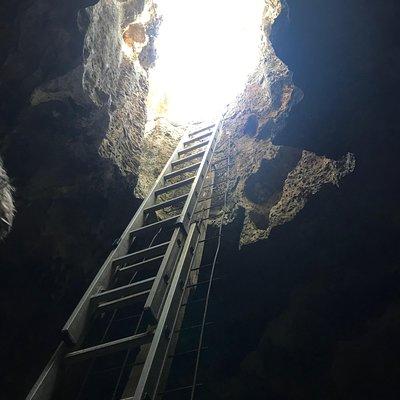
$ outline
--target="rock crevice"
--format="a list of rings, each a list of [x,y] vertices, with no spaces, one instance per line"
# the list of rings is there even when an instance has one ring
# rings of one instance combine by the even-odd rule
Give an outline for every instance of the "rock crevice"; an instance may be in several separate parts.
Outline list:
[[[273,228],[292,220],[305,205],[309,197],[315,194],[325,185],[329,183],[337,185],[340,179],[355,170],[355,156],[349,153],[344,155],[337,161],[310,152],[303,149],[275,144],[275,138],[284,128],[292,108],[303,100],[303,92],[293,84],[293,74],[275,52],[270,38],[276,34],[274,27],[276,20],[287,20],[287,7],[279,1],[266,1],[262,28],[263,32],[260,54],[260,61],[256,70],[250,77],[243,91],[229,107],[223,125],[223,134],[219,151],[226,151],[226,144],[228,135],[234,144],[232,157],[233,163],[233,174],[238,177],[230,196],[231,221],[240,208],[244,208],[245,214],[240,242],[240,245],[252,243],[258,240],[268,238]]]

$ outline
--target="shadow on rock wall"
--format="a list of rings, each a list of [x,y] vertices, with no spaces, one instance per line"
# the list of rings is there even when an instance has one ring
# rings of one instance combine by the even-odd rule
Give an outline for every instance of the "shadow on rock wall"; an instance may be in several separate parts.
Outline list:
[[[0,146],[5,168],[15,189],[16,217],[12,231],[0,248],[2,277],[0,302],[2,321],[0,358],[4,361],[1,370],[3,398],[24,398],[58,343],[60,329],[110,249],[112,244],[130,219],[139,202],[133,194],[138,172],[140,150],[146,118],[147,75],[144,68],[136,68],[133,58],[122,53],[123,28],[141,14],[145,1],[38,0],[36,1],[0,2]],[[146,65],[150,65],[150,48],[146,47]]]
[[[400,4],[396,1],[377,2],[369,0],[339,1],[287,0],[288,14],[282,13],[273,29],[272,39],[275,51],[293,73],[293,81],[304,93],[303,101],[294,106],[287,119],[286,127],[273,137],[272,144],[300,148],[318,155],[337,159],[349,152],[356,154],[357,164],[354,173],[344,177],[339,188],[326,186],[313,196],[293,220],[274,229],[267,240],[246,246],[239,252],[226,248],[220,268],[221,275],[229,275],[214,301],[210,320],[222,318],[220,332],[210,337],[210,352],[216,362],[210,362],[207,375],[213,392],[210,398],[231,399],[350,399],[398,399],[400,394],[399,379],[400,291],[399,247],[400,219],[399,209],[400,199],[400,171],[396,163],[400,150],[398,89],[400,62]]]

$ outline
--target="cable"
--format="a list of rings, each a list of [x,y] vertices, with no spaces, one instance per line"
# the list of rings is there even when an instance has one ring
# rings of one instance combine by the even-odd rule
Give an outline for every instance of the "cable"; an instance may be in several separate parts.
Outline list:
[[[197,378],[198,372],[201,353],[201,349],[203,348],[203,342],[209,301],[212,285],[214,278],[215,267],[219,255],[219,251],[221,246],[221,241],[223,226],[224,217],[226,213],[227,200],[228,196],[229,186],[230,164],[230,135],[228,135],[228,153],[227,160],[228,158],[227,169],[227,185],[224,197],[224,201],[223,212],[221,217],[221,221],[219,226],[218,237],[218,242],[216,250],[214,256],[211,270],[209,283],[207,291],[201,327],[199,342],[197,352],[196,361],[192,386],[190,400],[194,400],[195,392],[197,385]]]

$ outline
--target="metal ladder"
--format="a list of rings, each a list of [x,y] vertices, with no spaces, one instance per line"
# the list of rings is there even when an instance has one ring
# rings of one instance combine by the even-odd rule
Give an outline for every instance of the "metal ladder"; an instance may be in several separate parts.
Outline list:
[[[213,356],[214,352],[218,350],[213,342],[213,336],[217,335],[219,317],[210,315],[209,308],[213,308],[216,302],[220,304],[224,301],[224,290],[220,287],[227,275],[229,268],[221,274],[220,268],[223,264],[220,259],[221,250],[229,252],[230,243],[223,243],[222,239],[225,235],[225,230],[226,217],[229,213],[229,200],[233,178],[231,172],[233,166],[231,152],[233,146],[229,133],[225,132],[225,140],[214,153],[211,166],[213,172],[211,184],[203,186],[203,194],[197,212],[199,222],[213,220],[212,226],[207,229],[206,234],[198,243],[203,248],[197,252],[200,262],[191,270],[197,272],[196,280],[187,284],[185,288],[188,292],[185,301],[180,304],[184,312],[181,328],[173,333],[177,335],[175,348],[168,355],[171,364],[169,370],[167,382],[158,394],[163,400],[189,400],[214,398],[215,393],[210,391],[213,374],[209,372],[209,363]],[[215,211],[212,215],[208,215],[211,209]],[[219,287],[215,288],[216,283]]]
[[[189,296],[185,288],[196,284],[204,241],[211,198],[200,199],[203,187],[212,187],[211,159],[215,150],[220,123],[184,135],[153,187],[116,244],[62,330],[62,341],[27,397],[27,400],[67,399],[72,400],[103,399],[146,400],[155,399],[165,383],[169,367],[168,354],[174,351],[177,339],[170,333],[179,331],[184,312],[183,305]],[[201,202],[203,206],[200,213],[196,209]]]

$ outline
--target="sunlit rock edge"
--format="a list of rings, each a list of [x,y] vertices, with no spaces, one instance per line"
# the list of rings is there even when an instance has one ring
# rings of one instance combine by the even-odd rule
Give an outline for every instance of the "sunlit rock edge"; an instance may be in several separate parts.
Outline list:
[[[302,101],[303,92],[293,84],[291,71],[276,55],[270,40],[271,33],[275,19],[282,13],[286,13],[287,9],[279,0],[267,0],[262,27],[263,34],[258,68],[249,78],[244,90],[228,108],[223,125],[223,133],[219,148],[220,152],[226,154],[228,141],[230,136],[232,164],[231,177],[235,177],[230,184],[228,207],[225,217],[225,223],[231,222],[239,215],[238,210],[244,210],[244,219],[240,239],[240,246],[252,243],[262,239],[267,239],[275,227],[291,221],[306,205],[308,200],[326,185],[339,186],[341,179],[354,171],[356,163],[355,156],[349,153],[342,156],[338,161],[298,148],[273,145],[274,136],[285,126],[285,121],[293,106]]]

